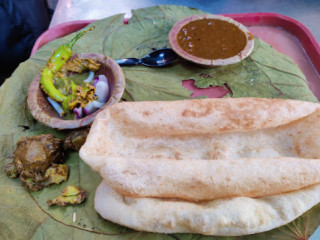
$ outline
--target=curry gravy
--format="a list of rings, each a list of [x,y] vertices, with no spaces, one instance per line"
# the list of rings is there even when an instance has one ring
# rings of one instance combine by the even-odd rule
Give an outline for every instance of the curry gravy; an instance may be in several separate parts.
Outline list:
[[[199,19],[191,22],[185,25],[178,33],[177,38],[178,43],[183,50],[190,54],[201,58],[208,59],[223,59],[231,57],[237,54],[243,50],[246,45],[247,41],[246,35],[235,25],[231,23],[222,20],[214,19]]]

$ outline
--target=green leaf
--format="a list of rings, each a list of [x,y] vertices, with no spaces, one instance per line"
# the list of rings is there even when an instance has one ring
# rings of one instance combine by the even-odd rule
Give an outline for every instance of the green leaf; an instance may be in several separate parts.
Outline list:
[[[309,88],[304,75],[292,60],[288,57],[274,50],[271,46],[256,38],[254,52],[247,58],[239,63],[202,71],[190,76],[189,77],[195,80],[195,85],[199,88],[205,88],[211,86],[222,86],[226,84],[229,86],[233,93],[233,97],[256,97],[275,98],[296,99],[308,101],[318,101]]]
[[[192,240],[197,239],[227,240],[244,239],[288,239],[299,230],[302,237],[305,231],[308,237],[316,228],[320,221],[320,210],[318,205],[289,225],[269,232],[236,238],[232,237],[222,237],[204,236],[196,234],[159,234],[139,232],[132,230],[102,219],[96,212],[93,204],[95,190],[102,178],[84,163],[79,157],[78,152],[72,152],[65,158],[71,172],[68,181],[58,185],[54,185],[34,193],[28,192],[22,185],[19,179],[12,179],[6,176],[2,170],[0,176],[0,214],[0,239],[130,239],[157,239],[161,240],[170,239]],[[220,86],[227,84],[231,89],[234,97],[248,96],[289,98],[313,101],[317,101],[315,97],[310,90],[302,73],[292,60],[276,51],[260,40],[256,39],[256,46],[252,55],[246,60],[240,63],[229,66],[211,69],[201,68],[186,61],[181,60],[175,64],[164,68],[130,67],[123,67],[126,79],[126,89],[122,99],[129,101],[189,99],[191,92],[180,85],[183,79],[194,79],[197,87]],[[132,11],[134,15],[127,26],[123,24],[123,14],[117,15],[92,23],[96,27],[94,31],[87,34],[74,46],[74,52],[91,52],[104,54],[113,58],[128,57],[142,57],[154,49],[168,46],[167,34],[175,22],[185,17],[196,14],[202,14],[202,11],[180,6],[164,5]],[[0,169],[4,169],[7,159],[14,151],[16,142],[23,136],[32,136],[44,133],[51,133],[60,138],[65,137],[65,132],[47,128],[33,119],[26,105],[26,97],[29,84],[45,64],[54,49],[74,37],[75,33],[69,35],[51,42],[39,49],[35,55],[20,65],[9,79],[0,87]],[[60,195],[62,190],[68,185],[73,185],[87,191],[88,197],[84,203],[76,206],[60,207],[49,207],[46,201]],[[296,234],[290,239],[298,239]]]

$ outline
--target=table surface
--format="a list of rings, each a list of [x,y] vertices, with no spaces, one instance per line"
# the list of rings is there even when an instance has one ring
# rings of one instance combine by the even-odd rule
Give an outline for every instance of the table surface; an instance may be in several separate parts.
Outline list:
[[[318,42],[320,42],[320,0],[234,0],[178,0],[141,0],[137,1],[131,0],[93,0],[59,0],[53,15],[50,25],[50,27],[65,22],[77,20],[86,20],[99,19],[120,13],[125,13],[127,17],[131,17],[131,9],[143,8],[161,4],[165,4],[182,5],[196,8],[215,14],[240,13],[265,12],[270,12],[282,14],[288,16],[297,20],[304,24],[312,33],[314,35]]]
[[[56,6],[50,25],[50,27],[69,21],[101,19],[119,13],[125,13],[127,18],[131,16],[131,9],[141,8],[165,4],[182,5],[197,8],[210,13],[215,14],[242,13],[267,12],[282,14],[288,16],[297,20],[306,26],[310,30],[320,44],[320,0],[236,0],[164,0],[141,0],[137,1],[131,0],[74,0],[59,0]],[[320,226],[317,230],[309,240],[313,240],[320,239]]]

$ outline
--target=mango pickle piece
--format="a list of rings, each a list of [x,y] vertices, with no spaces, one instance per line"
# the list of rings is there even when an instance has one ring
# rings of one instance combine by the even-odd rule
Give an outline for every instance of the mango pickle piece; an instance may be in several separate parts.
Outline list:
[[[47,203],[50,206],[55,206],[53,205],[61,206],[76,205],[80,204],[85,201],[86,196],[86,192],[85,190],[81,190],[74,186],[68,186],[63,190],[62,195],[61,195],[51,200],[48,200]]]

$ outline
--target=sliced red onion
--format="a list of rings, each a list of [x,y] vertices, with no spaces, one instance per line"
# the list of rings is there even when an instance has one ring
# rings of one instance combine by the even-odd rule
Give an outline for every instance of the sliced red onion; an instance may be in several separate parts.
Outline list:
[[[97,108],[102,108],[105,104],[105,102],[101,102],[97,101],[93,100],[95,101],[92,101],[93,105]]]
[[[85,115],[89,115],[93,113],[94,112],[100,108],[97,108],[93,102],[95,101],[93,101],[89,103],[83,108],[83,111]]]
[[[86,105],[83,109],[83,111],[85,115],[89,115],[101,108],[106,104],[98,101],[93,100],[95,101],[92,101]]]
[[[99,76],[94,78],[94,83],[93,84],[95,88],[96,83],[100,81],[103,81],[107,83],[108,85],[108,81],[105,75],[99,75]]]
[[[47,99],[51,105],[59,115],[61,117],[63,116],[64,112],[61,106],[60,105],[60,104],[53,100],[49,97],[47,97]]]
[[[98,98],[98,101],[103,103],[107,102],[109,95],[109,86],[108,82],[100,79],[100,76],[104,76],[102,75],[99,76],[99,80],[96,84],[95,89],[95,94]]]
[[[99,80],[99,81],[103,81],[108,84],[108,81],[106,76],[104,75],[100,75],[98,76]]]
[[[87,78],[87,79],[84,80],[84,82],[88,83],[92,81],[94,77],[94,72],[90,71],[89,70],[89,74]]]
[[[83,108],[83,112],[85,115],[89,115],[96,111],[100,108],[102,108],[107,101],[109,96],[109,86],[108,81],[105,75],[99,75],[98,77],[94,77],[93,80],[93,85],[95,88],[95,95],[97,96],[98,100],[98,101],[95,100],[89,103]]]
[[[96,85],[96,84],[99,80],[99,78],[98,77],[94,77],[93,84],[94,88]]]
[[[75,115],[75,119],[81,119],[83,116],[83,111],[82,107],[77,107],[79,108],[74,108],[73,111]]]

